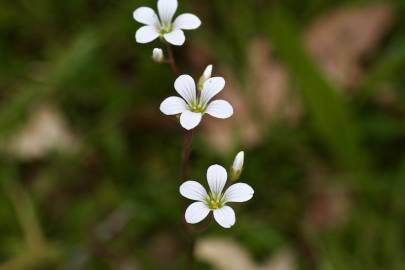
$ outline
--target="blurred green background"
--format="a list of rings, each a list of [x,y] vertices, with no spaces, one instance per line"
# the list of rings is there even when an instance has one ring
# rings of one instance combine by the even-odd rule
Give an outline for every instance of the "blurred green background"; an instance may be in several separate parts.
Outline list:
[[[214,64],[214,75],[224,77],[228,83],[222,95],[234,105],[235,113],[231,120],[221,120],[205,117],[203,125],[195,131],[189,177],[206,184],[205,173],[209,165],[216,163],[229,167],[237,151],[246,150],[245,167],[241,180],[254,186],[256,196],[248,203],[236,205],[237,223],[232,229],[225,230],[215,224],[199,235],[196,247],[197,269],[237,270],[241,269],[282,270],[303,269],[336,270],[363,269],[405,269],[405,75],[405,1],[281,1],[196,0],[180,1],[178,14],[186,11],[199,15],[203,25],[197,30],[186,32],[186,45],[173,50],[181,70],[198,78],[207,64]],[[185,269],[187,235],[181,229],[183,214],[178,188],[179,184],[182,131],[175,119],[162,115],[158,109],[161,101],[174,93],[173,84],[175,78],[168,66],[155,64],[151,59],[152,48],[162,46],[157,42],[145,45],[135,44],[134,33],[141,26],[132,19],[132,11],[143,4],[155,8],[155,1],[138,0],[98,1],[5,0],[0,3],[0,270],[61,269],[65,270],[86,269]]]

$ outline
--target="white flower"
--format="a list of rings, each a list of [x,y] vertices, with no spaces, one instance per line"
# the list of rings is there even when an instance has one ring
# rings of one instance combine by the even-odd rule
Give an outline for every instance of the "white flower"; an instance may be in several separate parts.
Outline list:
[[[164,55],[162,49],[158,48],[154,48],[152,54],[152,58],[155,62],[159,63],[163,62],[164,59]]]
[[[207,171],[207,179],[210,190],[209,194],[202,185],[195,181],[187,181],[180,186],[180,194],[189,199],[196,201],[189,206],[186,210],[185,215],[186,223],[195,224],[201,221],[212,211],[215,219],[218,224],[225,228],[231,228],[235,223],[235,213],[233,209],[225,204],[232,202],[244,202],[249,200],[253,197],[254,191],[248,184],[242,183],[237,183],[232,185],[223,192],[227,178],[227,172],[221,165],[211,165]]]
[[[197,94],[195,81],[190,75],[181,75],[175,80],[174,87],[177,92],[182,98],[175,96],[169,97],[162,102],[159,109],[166,115],[176,115],[180,114],[180,123],[184,129],[190,130],[196,127],[200,122],[205,113],[217,118],[224,119],[229,118],[233,113],[233,108],[230,103],[224,100],[215,100],[211,102],[209,101],[225,87],[225,80],[221,77],[213,77],[204,82],[202,91]]]
[[[244,159],[244,152],[242,151],[240,151],[236,156],[234,160],[233,164],[231,168],[231,173],[230,177],[232,181],[234,181],[238,180],[241,174],[243,169]]]
[[[139,43],[148,43],[159,37],[163,38],[168,42],[174,45],[179,46],[183,45],[185,41],[185,36],[183,30],[190,30],[198,28],[201,24],[200,19],[195,15],[188,13],[180,14],[173,22],[172,20],[177,8],[178,4],[177,0],[158,0],[157,6],[158,8],[159,18],[154,10],[148,7],[140,7],[133,12],[134,19],[139,22],[146,25],[142,27],[136,32],[136,41]]]

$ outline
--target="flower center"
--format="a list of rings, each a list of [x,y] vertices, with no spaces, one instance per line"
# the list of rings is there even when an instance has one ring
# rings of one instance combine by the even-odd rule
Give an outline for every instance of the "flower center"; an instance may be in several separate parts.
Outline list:
[[[206,201],[206,205],[212,210],[214,210],[223,207],[224,203],[223,204],[222,196],[221,194],[217,195],[213,194],[209,194],[211,195],[208,195],[205,201]]]
[[[195,102],[194,102],[188,105],[189,110],[193,112],[200,113],[204,113],[206,109],[206,104],[203,104],[199,101]]]
[[[173,28],[172,24],[170,23],[162,23],[162,25],[160,29],[160,34],[163,35],[167,33],[168,33],[172,32]]]
[[[218,209],[220,206],[220,202],[217,200],[210,200],[209,205],[210,208],[213,209]]]

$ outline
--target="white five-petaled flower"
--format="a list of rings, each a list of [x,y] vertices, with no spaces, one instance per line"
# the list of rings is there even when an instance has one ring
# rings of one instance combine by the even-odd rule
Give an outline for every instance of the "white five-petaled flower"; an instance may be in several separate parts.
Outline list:
[[[202,91],[197,93],[194,79],[188,75],[181,75],[175,80],[174,87],[177,92],[182,98],[175,96],[168,97],[160,104],[160,110],[167,115],[176,115],[180,114],[180,123],[183,128],[190,130],[196,127],[201,121],[203,115],[208,114],[216,118],[225,119],[233,115],[233,108],[230,103],[224,100],[215,100],[211,102],[209,101],[225,87],[225,80],[221,77],[212,77],[205,81],[202,88]]]
[[[173,22],[173,18],[178,6],[177,0],[158,0],[157,6],[159,17],[154,10],[148,7],[140,7],[133,12],[134,19],[139,22],[146,25],[142,27],[136,32],[136,41],[139,43],[148,43],[159,37],[164,39],[171,44],[178,46],[184,45],[185,37],[183,30],[190,30],[198,28],[201,24],[200,18],[190,13],[186,13],[179,15]]]
[[[232,185],[223,192],[227,178],[227,172],[221,165],[211,165],[207,171],[207,179],[210,190],[209,194],[202,185],[195,181],[185,181],[180,187],[180,191],[181,195],[196,202],[192,203],[186,210],[185,217],[187,223],[194,224],[202,221],[212,210],[213,212],[214,218],[218,224],[225,228],[231,228],[235,223],[235,213],[233,209],[225,204],[232,202],[244,202],[249,200],[253,197],[254,191],[248,184],[242,183],[237,183]]]

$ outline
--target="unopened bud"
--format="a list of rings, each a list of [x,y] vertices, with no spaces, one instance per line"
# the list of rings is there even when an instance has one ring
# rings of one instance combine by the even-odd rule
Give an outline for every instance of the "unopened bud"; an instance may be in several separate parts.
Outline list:
[[[241,175],[243,169],[244,161],[244,152],[242,151],[240,151],[236,156],[234,160],[233,164],[231,168],[230,177],[232,181],[235,181],[239,179]]]
[[[164,60],[164,55],[162,49],[158,48],[154,48],[153,50],[152,57],[153,60],[158,63],[162,63]]]
[[[198,90],[201,91],[202,91],[205,81],[211,78],[213,66],[212,65],[208,65],[205,69],[203,73],[198,82]]]

